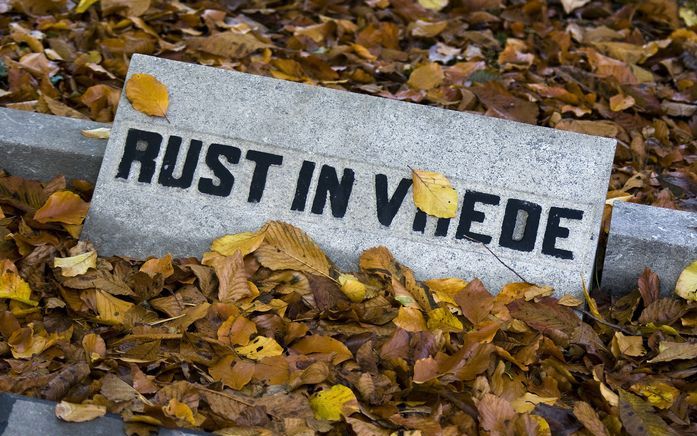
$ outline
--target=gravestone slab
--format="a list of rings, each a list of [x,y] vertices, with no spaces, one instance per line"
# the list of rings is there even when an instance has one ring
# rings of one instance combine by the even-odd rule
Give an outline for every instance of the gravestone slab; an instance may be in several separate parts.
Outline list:
[[[0,392],[0,436],[46,435],[51,436],[110,436],[124,434],[124,424],[120,416],[109,414],[91,421],[79,423],[61,421],[55,415],[56,402],[32,398],[8,393]],[[182,429],[170,429],[160,428],[157,433],[158,436],[185,436],[208,435],[208,433]]]
[[[82,179],[95,182],[99,171],[106,144],[105,140],[85,138],[80,131],[111,126],[102,123],[4,108],[0,108],[0,168],[16,176],[47,181],[57,175],[63,175],[72,179]]]
[[[615,293],[627,293],[637,287],[637,279],[646,266],[650,268],[660,277],[662,295],[673,294],[679,274],[691,263],[697,259],[697,213],[622,202],[616,202],[613,208],[611,225],[603,268],[602,287]]]
[[[561,292],[579,292],[582,277],[589,283],[615,144],[614,140],[571,133],[480,116],[138,55],[131,60],[129,75],[148,72],[169,88],[170,104],[167,119],[150,117],[135,110],[122,95],[82,238],[93,240],[102,255],[158,256],[169,252],[176,256],[200,255],[218,235],[254,230],[270,219],[287,221],[307,231],[342,269],[355,269],[361,250],[385,244],[400,261],[413,268],[420,279],[444,276],[479,277],[495,292],[506,282],[521,281],[486,250],[483,243],[528,281],[553,284]],[[449,178],[459,193],[459,210],[453,219],[437,219],[418,212],[412,201],[410,168],[441,172]]]

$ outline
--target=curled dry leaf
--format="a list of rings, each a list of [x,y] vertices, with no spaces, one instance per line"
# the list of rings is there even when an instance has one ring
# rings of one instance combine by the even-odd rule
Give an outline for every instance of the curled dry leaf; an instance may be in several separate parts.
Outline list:
[[[21,278],[19,274],[10,270],[7,270],[0,273],[0,298],[5,298],[17,301],[32,306],[37,306],[38,302],[30,299],[31,289],[26,281]]]
[[[109,139],[111,130],[110,128],[97,128],[93,129],[81,130],[81,134],[87,138],[98,139]]]
[[[125,88],[127,98],[135,109],[150,116],[165,117],[169,106],[169,96],[167,87],[150,74],[140,73],[132,75],[126,83]]]
[[[365,298],[367,289],[365,285],[358,280],[355,276],[348,274],[342,274],[338,277],[338,281],[341,287],[341,291],[354,303],[359,303]]]
[[[96,250],[92,250],[75,256],[64,258],[55,257],[53,266],[56,268],[61,268],[61,274],[65,277],[73,277],[81,275],[87,272],[91,268],[96,268],[97,256]]]
[[[78,404],[62,401],[55,406],[55,413],[58,418],[64,421],[71,422],[83,422],[90,421],[105,415],[107,411],[106,407],[102,405],[90,404]]]
[[[46,223],[55,222],[73,225],[79,225],[83,222],[89,208],[89,204],[84,201],[75,193],[68,191],[59,191],[50,195],[42,207],[35,212],[34,219],[41,223]]]
[[[425,213],[441,218],[451,218],[456,215],[458,204],[458,196],[456,191],[445,176],[439,173],[430,171],[412,170],[413,192],[414,204]]]

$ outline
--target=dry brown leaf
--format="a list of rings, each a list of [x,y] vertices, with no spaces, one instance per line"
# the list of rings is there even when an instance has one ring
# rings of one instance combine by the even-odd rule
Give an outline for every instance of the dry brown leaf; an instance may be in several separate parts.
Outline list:
[[[44,204],[34,215],[34,219],[41,223],[57,222],[66,224],[77,225],[82,224],[89,208],[89,204],[83,201],[79,196],[72,192],[68,191],[60,191],[51,194]]]
[[[289,224],[278,221],[270,221],[261,230],[265,235],[264,243],[254,252],[260,263],[271,270],[292,269],[318,275],[329,276],[329,262],[326,256],[315,242],[302,230]]]
[[[62,401],[55,406],[55,413],[58,418],[64,421],[71,422],[85,422],[90,421],[105,415],[107,411],[106,407],[102,405],[90,404],[76,404]]]

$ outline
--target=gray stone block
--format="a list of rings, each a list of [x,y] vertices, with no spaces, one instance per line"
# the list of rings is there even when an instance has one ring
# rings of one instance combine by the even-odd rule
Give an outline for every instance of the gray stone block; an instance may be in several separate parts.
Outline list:
[[[3,108],[0,108],[0,167],[11,174],[31,179],[48,180],[57,175],[62,174],[69,178],[77,178],[95,182],[97,177],[106,146],[106,140],[85,138],[80,131],[109,126],[108,124]]]
[[[637,286],[637,279],[646,266],[650,268],[660,277],[662,295],[673,294],[678,277],[685,267],[697,259],[697,213],[655,207],[622,202],[616,202],[613,207],[612,220],[605,257],[602,280],[602,287],[616,294],[629,292]]]
[[[0,435],[7,436],[41,435],[54,436],[111,436],[124,434],[124,423],[118,415],[108,414],[103,417],[83,423],[74,423],[62,421],[55,416],[56,402],[37,399],[6,393],[0,393]],[[205,435],[209,433],[178,429],[163,429],[158,432],[158,436],[170,436]]]
[[[144,56],[133,56],[128,74],[151,73],[169,89],[170,103],[167,118],[153,118],[134,110],[123,94],[82,237],[93,241],[102,255],[201,255],[215,236],[256,229],[267,220],[284,220],[305,229],[342,269],[356,268],[360,252],[372,246],[385,245],[421,279],[443,276],[480,277],[493,292],[517,278],[479,243],[468,240],[464,235],[489,241],[490,250],[529,281],[555,285],[558,291],[579,293],[582,277],[590,281],[615,141],[486,117]],[[449,178],[459,193],[459,212],[452,220],[440,220],[417,213],[412,200],[410,167],[440,172]]]

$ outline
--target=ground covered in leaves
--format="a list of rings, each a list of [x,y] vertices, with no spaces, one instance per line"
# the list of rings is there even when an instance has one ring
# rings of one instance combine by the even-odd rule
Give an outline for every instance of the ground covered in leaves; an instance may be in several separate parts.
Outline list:
[[[697,11],[695,0],[592,1],[588,0],[366,0],[360,1],[314,0],[278,1],[271,0],[181,1],[139,0],[0,0],[0,106],[106,121],[112,121],[131,54],[140,53],[447,108],[455,110],[480,112],[507,119],[616,138],[619,142],[608,198],[697,211]]]
[[[408,434],[644,435],[695,434],[697,428],[697,308],[692,291],[685,298],[660,298],[658,278],[648,270],[638,279],[637,288],[605,307],[587,295],[588,312],[582,309],[583,301],[571,296],[551,297],[552,288],[522,283],[508,284],[494,296],[475,278],[436,278],[420,282],[382,246],[362,252],[356,273],[339,272],[306,233],[286,223],[270,222],[258,231],[217,238],[202,259],[100,257],[89,244],[75,240],[90,204],[91,185],[77,181],[68,186],[61,176],[45,184],[0,174],[0,390],[60,401],[55,413],[65,421],[89,420],[108,412],[121,413],[127,434],[147,435],[157,426],[197,428],[227,434],[355,434],[359,435]]]

